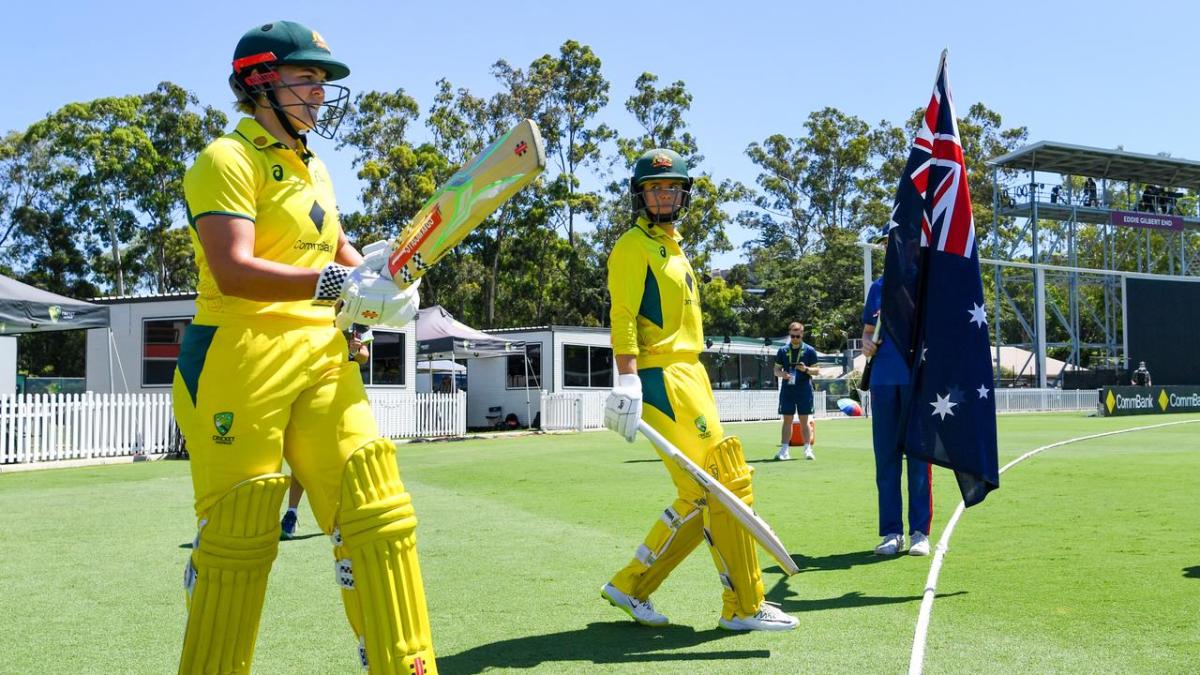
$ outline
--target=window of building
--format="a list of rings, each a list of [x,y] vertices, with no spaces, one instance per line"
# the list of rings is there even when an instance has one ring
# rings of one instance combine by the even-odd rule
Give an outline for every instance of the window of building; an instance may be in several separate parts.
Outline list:
[[[773,373],[773,361],[771,357],[763,355],[727,354],[716,352],[702,352],[699,360],[705,367],[710,379],[710,384],[713,390],[771,390],[778,387]]]
[[[370,358],[364,369],[364,384],[371,385],[403,386],[406,382],[406,347],[405,334],[392,332],[373,331],[374,339],[369,348]]]
[[[143,321],[142,386],[171,386],[185,329],[192,321],[188,318],[170,318],[168,319],[147,319]]]
[[[773,370],[773,360],[770,356],[762,355],[738,355],[741,380],[741,388],[749,390],[770,390],[778,388]]]
[[[542,362],[541,353],[542,347],[541,343],[526,343],[525,348],[525,355],[515,355],[506,357],[506,389],[522,389],[526,388],[528,372],[528,387],[534,389],[541,389]],[[528,364],[525,362],[528,357]]]
[[[563,345],[563,369],[564,387],[597,388],[611,388],[613,383],[613,368],[612,349],[608,347],[577,345]]]

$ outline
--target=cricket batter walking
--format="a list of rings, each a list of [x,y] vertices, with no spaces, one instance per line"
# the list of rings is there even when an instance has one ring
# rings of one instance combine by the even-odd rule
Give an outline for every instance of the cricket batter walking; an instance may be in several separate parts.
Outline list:
[[[350,245],[341,229],[329,173],[306,145],[307,131],[331,139],[347,107],[348,89],[326,83],[349,75],[318,33],[294,22],[280,21],[252,28],[237,44],[229,81],[244,117],[233,132],[212,142],[197,158],[184,181],[192,241],[199,270],[198,311],[184,338],[173,385],[173,408],[188,445],[199,529],[185,574],[188,614],[179,673],[249,673],[267,581],[280,538],[278,513],[290,480],[279,472],[283,456],[306,488],[317,524],[333,538],[336,576],[364,666],[374,673],[436,673],[429,623],[415,545],[416,520],[410,498],[400,480],[393,443],[379,435],[356,363],[347,359],[347,341],[341,331],[353,322],[398,327],[412,320],[419,303],[415,285],[402,291],[381,272],[387,248],[372,244],[365,259]]]
[[[724,437],[706,370],[697,358],[704,347],[698,281],[679,243],[681,238],[674,225],[689,202],[692,182],[684,159],[672,150],[658,149],[643,154],[635,163],[631,185],[636,224],[618,240],[608,260],[612,334],[618,381],[606,403],[605,425],[633,443],[641,417],[747,504],[752,504],[751,470],[744,458],[740,441],[735,437]],[[797,627],[798,621],[765,601],[755,541],[716,500],[704,500],[704,493],[690,477],[672,462],[664,461],[678,492],[677,499],[661,513],[632,560],[601,589],[601,596],[643,625],[666,625],[669,619],[655,610],[649,597],[681,561],[704,539],[709,545],[724,592],[719,627],[731,630],[787,630]]]

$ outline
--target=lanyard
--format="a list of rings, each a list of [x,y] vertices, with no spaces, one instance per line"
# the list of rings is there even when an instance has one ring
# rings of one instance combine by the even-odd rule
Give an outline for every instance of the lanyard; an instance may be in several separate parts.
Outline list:
[[[787,346],[788,352],[788,359],[791,367],[794,368],[802,362],[796,359],[798,354],[802,359],[804,352],[804,345],[802,342],[800,347],[794,350],[792,349],[790,345]]]

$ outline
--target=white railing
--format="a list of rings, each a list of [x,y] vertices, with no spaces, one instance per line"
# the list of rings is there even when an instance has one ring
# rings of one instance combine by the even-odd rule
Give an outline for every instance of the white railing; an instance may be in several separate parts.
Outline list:
[[[0,464],[29,463],[57,460],[82,459],[165,453],[169,450],[174,429],[170,393],[147,394],[37,394],[0,396]]]
[[[461,436],[466,434],[466,393],[418,393],[406,391],[391,391],[374,389],[367,392],[381,435],[391,438],[415,438]]]
[[[1098,390],[1090,389],[1070,390],[1050,389],[1001,388],[994,391],[997,413],[1045,412],[1066,411],[1090,411],[1098,408]],[[863,405],[867,415],[870,415],[870,395],[864,392]]]
[[[0,396],[0,465],[33,463],[64,460],[87,460],[127,456],[164,454],[173,449],[175,429],[170,392],[146,394],[37,394]],[[382,435],[393,438],[460,436],[466,434],[466,396],[464,392],[448,394],[381,391],[367,392]]]
[[[738,422],[776,419],[780,417],[778,413],[779,394],[777,390],[715,390],[714,394],[721,422]],[[818,391],[814,393],[814,417],[822,417],[826,415],[826,392]]]
[[[1098,390],[1090,389],[1073,390],[1002,388],[995,390],[997,413],[1055,411],[1080,411],[1096,409],[1098,404]]]
[[[540,405],[542,428],[548,431],[571,430],[579,431],[603,428],[603,413],[608,391],[569,392],[550,393],[543,391]],[[714,394],[721,422],[736,422],[778,419],[778,392],[770,390],[716,390]],[[814,406],[817,418],[825,416],[826,392],[814,392]]]
[[[603,427],[604,406],[608,391],[589,391],[549,393],[542,390],[540,406],[542,429],[547,431],[599,429]]]

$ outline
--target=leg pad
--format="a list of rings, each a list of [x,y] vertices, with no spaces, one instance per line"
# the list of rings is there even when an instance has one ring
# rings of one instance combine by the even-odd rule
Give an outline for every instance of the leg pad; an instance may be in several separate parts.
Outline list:
[[[410,497],[401,482],[393,443],[385,439],[375,439],[356,451],[347,462],[342,479],[342,493],[334,538],[337,576],[350,622],[361,644],[360,654],[371,673],[422,674],[436,675],[426,600],[417,557],[415,530],[417,521]]]
[[[704,536],[709,545],[724,590],[723,597],[723,616],[730,619],[734,614],[744,617],[756,614],[763,600],[764,594],[755,541],[717,500],[709,499],[705,508]],[[708,471],[747,505],[753,505],[752,478],[753,469],[746,463],[740,441],[735,437],[728,437],[709,451],[704,464]]]
[[[289,479],[281,474],[266,474],[236,485],[201,518],[199,531],[185,574],[185,587],[188,593],[188,618],[179,673],[249,673],[270,569],[276,556],[279,538],[278,520],[280,507],[288,488]]]

